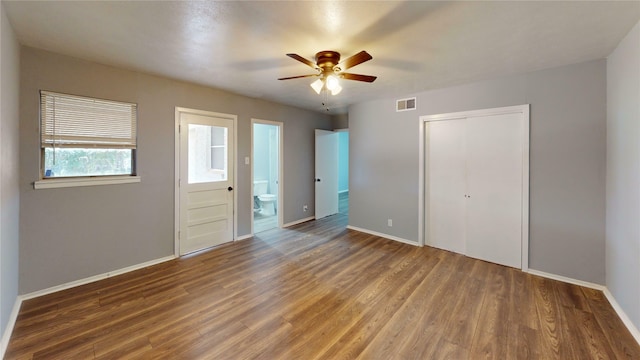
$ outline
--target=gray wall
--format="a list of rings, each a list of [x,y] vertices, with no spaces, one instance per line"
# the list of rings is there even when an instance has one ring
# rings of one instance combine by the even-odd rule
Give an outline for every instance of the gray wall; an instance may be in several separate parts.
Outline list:
[[[530,234],[529,265],[533,269],[600,284],[605,282],[605,158],[606,136],[606,60],[594,61],[454,87],[412,94],[403,94],[397,97],[417,96],[417,111],[395,112],[395,97],[360,103],[349,107],[350,151],[350,225],[399,237],[411,241],[418,242],[418,196],[419,116],[425,115],[526,104],[531,104],[530,153]],[[387,227],[387,218],[393,218],[393,227]]]
[[[333,129],[347,129],[349,126],[349,122],[348,113],[344,113],[346,114],[337,114],[332,116]]]
[[[251,155],[251,117],[284,122],[284,223],[291,222],[312,215],[302,211],[303,204],[309,204],[310,209],[314,209],[314,128],[331,129],[332,119],[326,115],[173,80],[101,65],[23,46],[21,60],[20,135],[21,141],[20,202],[20,293],[27,293],[174,254],[174,106],[185,107],[238,115],[237,171],[238,213],[238,236],[249,234],[252,210],[250,165],[244,165],[244,157]],[[33,183],[39,176],[39,89],[138,103],[138,173],[142,179],[142,183],[132,184],[33,190]]]
[[[18,113],[19,105],[19,45],[4,11],[3,2],[0,6],[0,80],[0,181],[0,336],[4,334],[10,314],[18,294],[19,229],[19,185],[18,181],[19,167],[19,117]]]
[[[622,308],[636,327],[640,329],[640,159],[640,21],[607,59],[607,177],[606,181],[607,193],[606,218],[606,285]]]

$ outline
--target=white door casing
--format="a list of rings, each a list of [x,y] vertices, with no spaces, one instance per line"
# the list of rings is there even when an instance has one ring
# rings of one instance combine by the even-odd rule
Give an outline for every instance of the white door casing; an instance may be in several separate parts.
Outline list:
[[[177,219],[178,230],[176,248],[177,254],[183,255],[234,240],[234,231],[235,141],[235,116],[178,108],[175,113],[179,124],[177,167],[178,178]]]
[[[315,132],[315,217],[318,219],[338,213],[338,133],[331,131],[316,129]]]

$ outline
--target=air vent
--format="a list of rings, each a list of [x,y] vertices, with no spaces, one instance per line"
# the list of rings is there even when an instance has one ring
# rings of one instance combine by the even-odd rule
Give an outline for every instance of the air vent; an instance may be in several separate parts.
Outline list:
[[[416,98],[414,97],[410,98],[397,100],[396,105],[396,111],[398,112],[402,111],[415,110],[416,108]]]

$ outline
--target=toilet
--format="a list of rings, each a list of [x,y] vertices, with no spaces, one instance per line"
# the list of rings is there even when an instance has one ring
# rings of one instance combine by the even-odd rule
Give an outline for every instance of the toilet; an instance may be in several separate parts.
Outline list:
[[[268,185],[268,180],[258,180],[254,182],[254,197],[258,198],[260,205],[259,209],[261,214],[266,215],[275,215],[275,202],[277,199],[277,195],[267,193]]]

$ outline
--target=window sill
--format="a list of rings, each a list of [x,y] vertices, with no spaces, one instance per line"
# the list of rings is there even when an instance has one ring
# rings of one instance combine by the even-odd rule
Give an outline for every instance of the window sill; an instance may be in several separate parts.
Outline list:
[[[34,184],[34,189],[47,189],[54,188],[77,187],[85,186],[108,185],[118,184],[135,183],[141,182],[141,176],[102,176],[100,177],[88,177],[78,178],[56,179],[50,179],[35,181]]]

